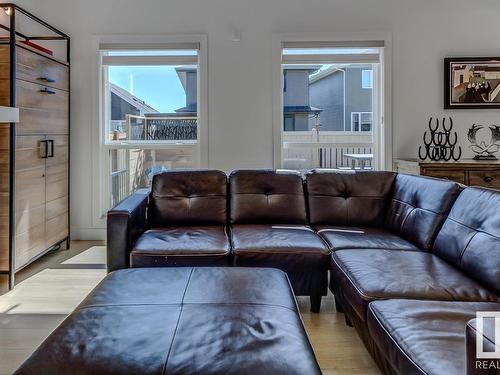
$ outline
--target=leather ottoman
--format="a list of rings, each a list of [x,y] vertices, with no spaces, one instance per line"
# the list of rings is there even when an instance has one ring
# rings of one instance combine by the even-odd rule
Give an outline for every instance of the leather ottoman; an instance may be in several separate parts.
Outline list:
[[[255,268],[200,267],[196,268],[145,268],[120,270],[109,274],[78,307],[41,345],[18,370],[16,374],[267,374],[317,374],[321,373],[302,323],[291,287],[285,273],[277,269]]]

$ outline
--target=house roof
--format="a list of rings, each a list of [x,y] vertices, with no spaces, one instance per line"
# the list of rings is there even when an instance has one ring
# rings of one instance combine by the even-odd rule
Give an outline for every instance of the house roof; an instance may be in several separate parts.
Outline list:
[[[319,113],[323,111],[322,109],[310,106],[284,106],[284,113]]]
[[[283,70],[305,70],[310,72],[311,73],[312,73],[319,70],[321,67],[321,65],[300,64],[286,64],[284,65],[283,66]]]
[[[197,111],[197,105],[198,104],[194,103],[181,108],[175,110],[176,113],[183,113],[187,114],[192,113],[196,113]]]
[[[338,65],[334,65],[336,66],[332,66],[320,71],[309,78],[309,82],[312,83],[316,82],[322,79],[335,73],[343,71],[342,67],[343,68],[347,67],[347,65],[340,66]]]
[[[197,71],[197,69],[196,68],[188,67],[177,67],[175,69],[181,83],[185,91],[187,90],[187,86],[186,88],[187,82],[187,73],[192,72],[196,73]]]
[[[327,77],[338,72],[344,71],[346,68],[355,68],[362,69],[366,68],[366,69],[370,68],[371,70],[371,66],[366,64],[357,64],[353,67],[352,64],[335,64],[337,65],[333,65],[310,76],[309,81],[310,83],[314,83]]]
[[[110,83],[110,91],[143,113],[159,113],[157,110],[149,105],[144,101],[135,96],[128,91],[116,85],[117,84]]]

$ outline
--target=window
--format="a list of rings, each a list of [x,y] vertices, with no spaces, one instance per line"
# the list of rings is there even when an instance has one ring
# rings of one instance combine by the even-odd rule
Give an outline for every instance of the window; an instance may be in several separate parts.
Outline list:
[[[362,88],[365,89],[372,89],[373,87],[373,71],[371,70],[362,70]]]
[[[351,127],[352,131],[359,131],[360,129],[360,114],[359,112],[357,113],[351,113]]]
[[[380,101],[375,97],[379,94],[375,75],[379,71],[383,42],[368,42],[366,47],[358,43],[350,47],[348,43],[326,42],[282,42],[281,55],[282,88],[281,129],[281,166],[285,168],[301,169],[318,168],[350,168],[353,164],[342,155],[353,153],[375,154],[374,123],[374,113],[380,113]]]
[[[351,127],[352,131],[357,132],[371,132],[372,130],[373,116],[373,112],[351,112]]]
[[[294,117],[293,115],[284,115],[284,130],[287,131],[293,131],[295,130]]]
[[[117,204],[137,189],[150,186],[154,173],[177,168],[191,168],[199,166],[199,153],[198,144],[200,132],[198,43],[186,43],[180,48],[145,48],[115,45],[110,48],[101,48],[100,52],[102,89],[101,102],[103,145],[106,150],[106,173],[105,209]]]

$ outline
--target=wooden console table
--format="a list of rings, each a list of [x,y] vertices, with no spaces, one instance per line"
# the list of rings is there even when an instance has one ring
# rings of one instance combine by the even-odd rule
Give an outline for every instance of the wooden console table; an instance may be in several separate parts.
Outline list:
[[[458,182],[466,185],[487,187],[491,188],[500,189],[500,161],[478,161],[471,159],[464,159],[457,162],[443,162],[421,161],[414,159],[400,159],[394,161],[394,169],[396,172],[447,179]]]

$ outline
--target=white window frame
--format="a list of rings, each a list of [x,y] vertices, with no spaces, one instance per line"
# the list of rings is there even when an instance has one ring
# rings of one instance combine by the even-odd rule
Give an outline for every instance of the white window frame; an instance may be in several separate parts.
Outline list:
[[[366,69],[362,69],[362,79],[361,77],[362,87],[364,89],[373,89],[373,70]],[[368,75],[368,84],[366,84],[364,75],[367,73]]]
[[[359,112],[351,112],[351,120],[350,124],[351,128],[351,131],[356,132],[364,133],[368,133],[370,132],[362,131],[361,128],[362,121],[361,121],[363,113],[364,114],[371,114],[372,116],[372,120],[371,133],[373,130],[373,112],[361,112],[357,111]],[[354,130],[354,115],[357,115],[359,120],[359,128],[358,130]]]
[[[282,109],[283,105],[282,84],[282,50],[284,43],[299,42],[297,43],[312,42],[316,46],[322,41],[327,48],[331,42],[337,45],[343,43],[348,47],[366,46],[366,42],[384,41],[384,48],[380,55],[380,65],[384,69],[375,68],[373,74],[373,86],[381,88],[380,94],[374,94],[374,110],[380,107],[380,113],[373,112],[373,123],[372,130],[375,141],[374,155],[376,163],[374,168],[384,170],[392,170],[393,158],[392,133],[392,70],[391,60],[392,52],[392,34],[383,32],[356,32],[352,33],[327,33],[273,34],[272,41],[272,54],[273,70],[272,74],[273,86],[273,168],[282,168],[283,145],[282,141],[283,119]],[[329,57],[323,57],[326,62]],[[295,57],[298,61],[301,57]],[[308,61],[302,60],[303,64]]]
[[[105,212],[107,208],[107,196],[109,192],[109,160],[108,156],[109,150],[117,148],[124,149],[162,149],[197,148],[197,154],[196,161],[199,168],[208,168],[209,162],[208,137],[209,133],[208,98],[208,63],[207,36],[203,34],[181,34],[177,35],[171,34],[138,35],[118,34],[120,35],[95,35],[92,40],[92,49],[95,57],[92,64],[93,74],[92,94],[93,99],[92,151],[91,155],[93,171],[91,179],[92,195],[92,228],[106,228]],[[186,45],[191,45],[196,42],[199,46],[198,53],[198,137],[197,144],[173,144],[141,142],[114,144],[107,142],[105,115],[103,106],[104,98],[103,81],[100,49],[104,46],[129,46],[129,49],[186,49]],[[151,59],[151,63],[157,63],[164,58],[160,57],[155,59]],[[172,64],[177,57],[171,56]]]
[[[358,130],[355,130],[355,123],[354,118],[357,114],[359,123],[361,123],[361,113],[359,112],[351,112],[351,116],[350,127],[351,131],[355,132],[359,132],[359,128]]]

